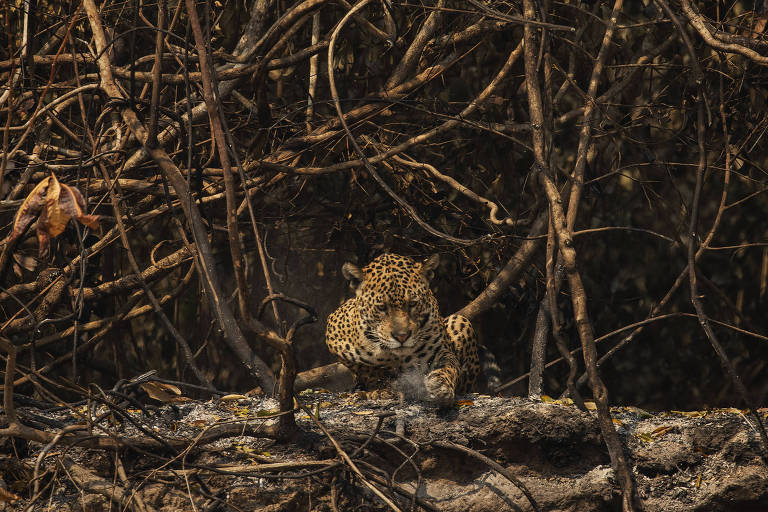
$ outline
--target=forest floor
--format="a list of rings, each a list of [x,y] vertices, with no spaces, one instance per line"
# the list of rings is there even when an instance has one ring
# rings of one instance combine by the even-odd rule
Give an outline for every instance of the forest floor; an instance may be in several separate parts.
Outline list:
[[[620,497],[607,454],[601,440],[595,412],[582,412],[572,405],[470,394],[451,408],[440,409],[419,403],[369,399],[362,393],[303,392],[301,398],[326,431],[304,409],[296,414],[300,432],[288,442],[260,436],[259,431],[269,432],[278,403],[271,399],[230,397],[226,400],[184,401],[147,409],[129,409],[130,417],[115,415],[103,430],[92,428],[93,435],[108,434],[135,448],[115,451],[57,444],[41,455],[42,444],[3,440],[0,453],[0,473],[6,490],[19,499],[0,503],[0,510],[69,511],[133,510],[170,512],[227,510],[262,511],[407,510],[472,511],[522,511],[535,510],[520,488],[525,488],[539,510],[560,511],[619,510]],[[768,511],[768,470],[760,457],[759,440],[751,419],[735,408],[692,412],[675,411],[653,414],[631,407],[611,410],[631,464],[643,511]],[[19,417],[28,423],[70,425],[83,421],[69,409],[43,410],[19,406]],[[38,496],[32,500],[34,481],[38,481]],[[223,435],[209,436],[218,428]]]

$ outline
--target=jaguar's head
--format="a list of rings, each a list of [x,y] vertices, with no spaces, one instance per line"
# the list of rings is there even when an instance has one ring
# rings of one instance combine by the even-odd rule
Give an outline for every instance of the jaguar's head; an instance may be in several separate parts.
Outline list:
[[[441,322],[436,300],[429,287],[429,282],[439,262],[439,257],[435,255],[422,262],[418,262],[408,257],[388,253],[379,256],[362,269],[350,263],[346,263],[342,268],[343,275],[353,283],[358,300],[359,313],[363,323],[366,337],[381,347],[396,353],[412,349],[425,342],[431,331],[426,330],[435,322]]]

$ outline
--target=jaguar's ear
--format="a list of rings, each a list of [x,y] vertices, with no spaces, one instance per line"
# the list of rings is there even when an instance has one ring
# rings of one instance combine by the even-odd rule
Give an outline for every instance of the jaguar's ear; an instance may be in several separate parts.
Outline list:
[[[427,259],[423,262],[420,271],[425,278],[428,282],[434,277],[435,271],[439,264],[440,258],[439,254],[434,254]]]
[[[356,294],[359,294],[361,284],[364,278],[364,274],[362,270],[357,266],[352,263],[348,262],[342,266],[342,273],[345,278],[350,281],[350,286],[354,289]]]

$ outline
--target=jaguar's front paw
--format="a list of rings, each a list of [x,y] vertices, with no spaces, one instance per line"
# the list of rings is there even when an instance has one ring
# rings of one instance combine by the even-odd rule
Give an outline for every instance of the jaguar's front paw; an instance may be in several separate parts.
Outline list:
[[[454,400],[454,387],[448,378],[439,370],[436,370],[429,373],[425,379],[425,385],[429,400],[443,406],[452,404]]]

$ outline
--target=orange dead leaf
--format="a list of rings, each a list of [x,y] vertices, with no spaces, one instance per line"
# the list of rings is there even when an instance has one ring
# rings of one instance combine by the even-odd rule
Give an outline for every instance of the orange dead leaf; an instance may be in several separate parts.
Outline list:
[[[55,201],[48,202],[49,230],[50,234],[55,237],[62,233],[70,218],[74,218],[83,224],[93,229],[98,226],[98,216],[84,214],[85,201],[78,189],[65,185],[61,185],[61,190]]]
[[[26,198],[16,214],[12,231],[7,239],[9,243],[18,238],[37,216],[37,236],[39,244],[39,254],[41,258],[47,254],[50,238],[56,237],[62,233],[70,219],[74,218],[83,224],[93,229],[98,225],[98,215],[85,215],[85,202],[81,193],[75,188],[59,182],[53,173],[48,177],[42,180]]]

